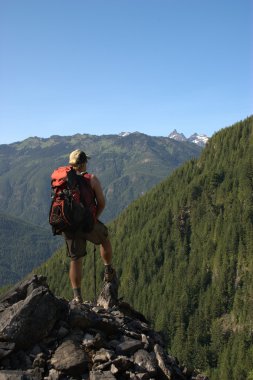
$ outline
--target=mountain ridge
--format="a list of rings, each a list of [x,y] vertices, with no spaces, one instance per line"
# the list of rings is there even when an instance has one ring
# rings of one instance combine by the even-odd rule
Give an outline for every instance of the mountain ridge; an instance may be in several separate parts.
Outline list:
[[[176,167],[186,160],[200,154],[201,149],[189,143],[179,143],[167,138],[153,137],[142,134],[132,135],[123,138],[115,135],[97,136],[76,134],[68,137],[62,136],[53,136],[48,139],[32,137],[20,142],[9,145],[0,145],[0,196],[2,200],[0,207],[0,211],[22,218],[43,226],[47,225],[48,213],[50,198],[50,175],[56,167],[68,164],[68,155],[73,149],[81,148],[87,152],[92,158],[89,162],[88,170],[97,175],[101,182],[107,199],[107,207],[103,216],[105,221],[111,220],[128,204],[165,177]],[[136,181],[137,175],[140,181]]]
[[[19,144],[24,141],[30,141],[37,140],[38,142],[42,142],[50,139],[67,138],[71,137],[72,136],[85,136],[102,137],[111,136],[126,137],[130,135],[144,135],[150,137],[157,137],[166,138],[166,136],[152,135],[147,134],[147,133],[137,131],[131,132],[127,131],[123,131],[117,134],[106,134],[94,135],[90,133],[76,133],[73,135],[52,135],[48,137],[32,136],[29,137],[22,140],[12,142],[7,144],[7,143],[0,144],[0,146],[3,145],[14,145]],[[188,138],[187,139],[183,133],[179,133],[175,128],[168,136],[168,137],[176,140],[177,141],[187,141],[192,142],[198,145],[200,145],[198,139],[199,138],[204,137],[203,141],[205,144],[200,146],[204,146],[208,140],[210,138],[206,136],[208,135],[202,134],[194,133]],[[182,139],[179,139],[181,135]],[[195,137],[195,139],[192,138]]]
[[[188,138],[182,133],[177,132],[177,131],[175,128],[169,135],[168,137],[177,141],[186,141],[191,142],[199,146],[203,147],[206,145],[210,138],[205,135],[206,134],[201,134],[195,133],[193,134]]]

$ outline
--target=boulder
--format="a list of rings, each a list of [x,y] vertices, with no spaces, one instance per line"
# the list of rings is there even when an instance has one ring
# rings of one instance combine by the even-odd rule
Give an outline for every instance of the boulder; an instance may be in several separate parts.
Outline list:
[[[15,343],[13,342],[0,342],[0,359],[1,359],[6,356],[7,356],[13,351],[15,347]]]
[[[103,348],[102,348],[96,352],[93,356],[93,362],[95,363],[100,362],[106,362],[112,359],[115,355],[114,351],[110,350],[107,350]]]
[[[4,371],[0,371],[0,380],[39,380],[38,377],[37,377],[32,374],[27,373],[23,371],[13,370],[2,370]]]
[[[47,287],[40,286],[37,288],[33,289],[27,297],[8,307],[7,306],[1,314],[0,312],[0,341],[14,342],[17,348],[27,348],[48,335],[56,322],[62,310],[62,305],[50,292]]]
[[[90,374],[90,380],[114,380],[117,378],[109,371],[91,371]]]
[[[137,366],[138,366],[138,370],[141,372],[142,371],[148,372],[148,373],[151,377],[156,375],[157,371],[157,366],[155,360],[155,359],[150,353],[143,349],[139,349],[134,355],[134,361]]]
[[[0,296],[0,311],[2,311],[7,307],[14,304],[21,300],[23,300],[35,289],[42,286],[48,288],[47,281],[46,283],[46,278],[47,277],[34,275],[31,278],[21,281],[13,287],[10,289],[4,294]]]
[[[117,276],[115,276],[112,282],[104,282],[102,290],[99,296],[97,301],[97,305],[101,306],[106,309],[113,307],[115,305],[117,305],[118,301],[118,281]]]
[[[66,374],[76,375],[80,375],[88,369],[88,357],[86,353],[82,350],[79,343],[73,340],[68,339],[62,343],[56,350],[51,360],[51,364],[56,370]]]
[[[89,304],[75,305],[71,304],[70,307],[69,314],[69,318],[70,326],[73,328],[87,329],[96,326],[97,320],[98,322],[99,316],[92,309]]]
[[[123,342],[121,343],[117,346],[116,351],[117,353],[122,355],[126,354],[130,354],[130,355],[135,352],[139,349],[143,347],[143,345],[142,341],[130,338],[126,336],[123,336]]]

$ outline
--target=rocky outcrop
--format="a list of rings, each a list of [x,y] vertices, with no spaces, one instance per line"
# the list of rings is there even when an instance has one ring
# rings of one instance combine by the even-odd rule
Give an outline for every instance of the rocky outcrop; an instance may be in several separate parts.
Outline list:
[[[49,288],[44,277],[40,276],[35,276],[17,285],[0,299],[0,380],[74,380],[131,379],[136,380],[140,379],[203,380],[208,378],[180,366],[177,359],[167,354],[161,336],[150,327],[144,316],[136,311],[127,304],[122,302],[107,309],[87,302],[81,305],[75,305],[53,295]]]

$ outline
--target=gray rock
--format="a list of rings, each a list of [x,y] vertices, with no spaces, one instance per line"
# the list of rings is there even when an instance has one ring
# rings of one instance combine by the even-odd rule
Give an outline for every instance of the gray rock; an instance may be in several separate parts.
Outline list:
[[[10,354],[9,360],[10,358],[10,369],[14,370],[19,369],[19,370],[22,368],[19,368],[20,363],[18,359],[16,354],[14,352],[11,356]]]
[[[117,368],[119,373],[122,373],[134,367],[134,365],[133,361],[129,358],[125,356],[118,356],[118,357],[110,361],[97,365],[95,363],[93,370],[97,370],[104,371],[109,369],[112,365],[116,367]]]
[[[138,369],[139,372],[145,371],[143,372],[148,372],[151,377],[156,375],[157,370],[156,365],[154,359],[146,350],[140,349],[134,355],[134,361],[136,365],[137,363]]]
[[[41,347],[37,344],[33,347],[32,348],[30,352],[30,356],[33,358],[35,358],[38,354],[42,352],[42,351]]]
[[[180,367],[178,362],[177,359],[167,354],[163,348],[158,344],[157,343],[154,347],[154,351],[158,364],[159,367],[163,374],[169,379],[174,378],[172,379],[182,380],[186,380],[187,378]],[[191,376],[190,374],[190,378],[192,378]]]
[[[0,298],[0,306],[1,306],[0,310],[1,310],[20,301],[20,300],[24,300],[28,295],[30,295],[33,290],[37,288],[42,286],[48,288],[48,286],[46,282],[46,278],[47,277],[34,275],[30,278],[22,281],[17,284],[13,287],[7,292],[3,294]]]
[[[138,379],[135,373],[127,371],[126,374],[127,378],[133,380],[138,380]]]
[[[132,360],[129,358],[125,356],[119,356],[113,360],[112,363],[117,369],[118,369],[119,373],[125,372],[130,369],[133,368],[134,364]]]
[[[121,300],[118,304],[118,307],[121,312],[126,316],[130,317],[130,319],[132,319],[139,320],[143,322],[148,323],[147,319],[144,316],[144,315],[134,309],[129,303],[122,301]]]
[[[126,324],[126,328],[130,330],[132,330],[136,332],[141,334],[142,333],[149,333],[150,329],[147,323],[139,321],[140,320],[132,320]]]
[[[149,331],[149,333],[147,334],[149,337],[150,342],[154,342],[152,343],[153,345],[158,344],[162,347],[164,347],[164,341],[160,334],[154,331]]]
[[[96,328],[100,329],[102,331],[107,335],[116,335],[118,332],[120,328],[120,327],[117,322],[110,319],[111,318],[106,318],[105,316],[103,317],[98,319],[96,324]]]
[[[60,339],[64,338],[69,332],[70,331],[66,328],[62,326],[61,326],[59,330],[58,331],[57,337]]]
[[[0,380],[39,380],[38,378],[32,375],[22,371],[4,370],[2,371],[0,371]]]
[[[113,364],[112,363],[110,370],[113,375],[115,375],[119,373],[119,369]]]
[[[173,378],[173,373],[172,369],[166,362],[166,356],[162,348],[162,347],[157,344],[154,347],[154,349],[158,365],[163,374],[167,379],[172,380]]]
[[[32,362],[29,356],[29,355],[25,354],[27,353],[21,350],[16,353],[16,356],[19,362],[19,366],[18,370],[19,369],[25,370],[28,369],[32,367]]]
[[[145,348],[147,351],[150,346],[150,344],[148,338],[145,334],[141,334],[141,340],[144,346],[144,350]]]
[[[109,371],[91,371],[90,374],[90,380],[114,380],[117,378]]]
[[[105,362],[111,360],[115,355],[114,351],[110,350],[107,350],[103,348],[102,347],[99,351],[98,350],[94,356],[93,354],[93,361],[94,363],[101,362]]]
[[[79,328],[83,330],[96,326],[96,323],[99,319],[98,315],[93,311],[89,308],[89,306],[83,304],[75,308],[75,305],[70,305],[69,318],[70,326],[73,328]]]
[[[141,340],[142,342],[142,335],[144,334],[140,334],[134,331],[129,330],[126,328],[129,328],[125,325],[123,326],[124,328],[124,335],[125,335],[134,339]]]
[[[37,367],[35,368],[31,371],[30,369],[26,371],[30,374],[35,378],[38,380],[43,380],[44,378],[44,371],[45,373],[44,369]]]
[[[11,342],[15,342],[17,348],[27,348],[49,334],[56,321],[61,308],[61,306],[57,299],[50,292],[47,288],[41,286],[33,290],[31,294],[24,300],[19,301],[13,305],[6,308],[0,315],[0,340]]]
[[[116,350],[117,346],[121,343],[119,340],[113,339],[108,343],[109,348],[111,348],[115,350]]]
[[[106,312],[105,311],[104,307],[96,305],[97,306],[92,307],[92,310],[96,312],[97,314],[102,313]]]
[[[47,380],[59,380],[60,378],[60,372],[54,369],[50,369],[49,373],[48,378]]]
[[[139,349],[143,347],[143,343],[140,341],[135,339],[127,338],[129,337],[124,337],[124,341],[118,345],[116,349],[116,353],[121,354],[126,354],[130,355],[137,351]]]
[[[79,343],[72,340],[66,340],[57,348],[51,360],[52,366],[57,370],[67,374],[76,375],[80,375],[88,369],[88,358],[86,354],[80,347]]]
[[[13,352],[13,351],[15,347],[15,343],[13,342],[0,342],[0,359],[1,359],[8,355],[12,352]]]
[[[34,367],[32,368],[40,367],[38,368],[42,368],[44,369],[46,365],[47,361],[46,362],[46,357],[44,353],[39,353],[35,358],[32,365]]]
[[[102,306],[103,308],[107,309],[112,307],[118,303],[118,280],[116,276],[112,282],[106,282],[103,284],[103,288],[98,298],[97,303],[98,306]]]
[[[125,317],[125,316],[121,311],[116,309],[114,311],[112,307],[111,315],[112,315],[117,318],[122,319],[126,318]]]
[[[141,373],[136,373],[136,378],[139,380],[150,380],[151,378],[149,373],[145,372]]]
[[[89,347],[93,347],[95,342],[95,335],[88,333],[87,332],[84,336],[82,343],[84,346]]]

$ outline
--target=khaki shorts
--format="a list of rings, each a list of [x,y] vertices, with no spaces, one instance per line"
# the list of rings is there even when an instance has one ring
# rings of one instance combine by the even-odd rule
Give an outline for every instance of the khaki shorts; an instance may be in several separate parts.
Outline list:
[[[74,232],[68,233],[62,233],[66,243],[67,254],[72,260],[76,260],[86,255],[86,241],[89,241],[95,244],[101,244],[108,239],[108,230],[106,226],[101,222],[97,221],[94,226],[93,230],[89,233],[85,233],[80,229]]]

